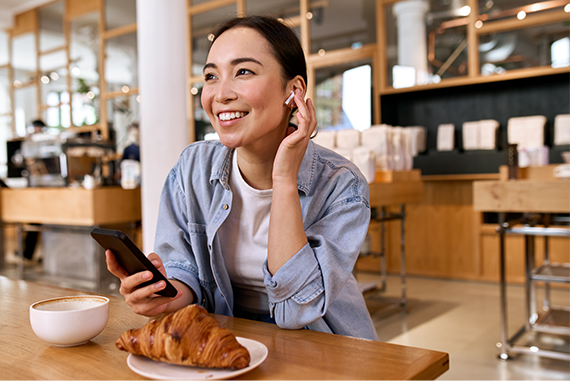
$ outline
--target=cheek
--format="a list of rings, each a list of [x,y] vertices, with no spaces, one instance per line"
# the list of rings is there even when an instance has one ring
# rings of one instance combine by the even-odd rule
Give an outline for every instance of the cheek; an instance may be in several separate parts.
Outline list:
[[[278,112],[283,104],[285,99],[281,102],[282,94],[279,90],[278,86],[272,86],[268,85],[261,88],[254,88],[248,89],[247,93],[244,93],[244,95],[247,99],[248,104],[254,109],[261,110],[271,110],[274,112]]]
[[[210,102],[211,96],[210,98],[209,91],[205,88],[204,87],[201,96],[201,101],[202,107],[206,112],[206,113],[210,114],[211,106],[211,100]]]

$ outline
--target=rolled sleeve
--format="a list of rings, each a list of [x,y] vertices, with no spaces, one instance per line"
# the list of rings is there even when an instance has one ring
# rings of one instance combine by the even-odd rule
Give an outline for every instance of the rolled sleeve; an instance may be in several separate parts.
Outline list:
[[[268,294],[269,302],[276,303],[282,302],[288,299],[293,299],[296,303],[303,304],[307,303],[311,301],[324,291],[324,285],[320,274],[318,262],[308,242],[301,250],[297,253],[278,270],[274,276],[270,275],[267,265],[267,260],[264,264],[265,284]]]

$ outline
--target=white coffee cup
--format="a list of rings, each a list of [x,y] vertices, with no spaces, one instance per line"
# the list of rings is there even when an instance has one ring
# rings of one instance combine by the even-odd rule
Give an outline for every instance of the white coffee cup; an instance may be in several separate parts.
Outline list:
[[[37,302],[30,306],[30,321],[33,331],[40,339],[58,346],[74,346],[84,344],[102,332],[107,323],[109,315],[109,298],[95,295],[81,295],[79,296],[69,296],[50,299]]]

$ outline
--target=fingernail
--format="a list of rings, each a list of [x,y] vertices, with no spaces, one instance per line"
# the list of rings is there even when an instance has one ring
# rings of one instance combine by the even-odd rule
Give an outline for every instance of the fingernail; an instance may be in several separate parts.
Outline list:
[[[162,289],[165,285],[166,284],[162,281],[158,281],[160,282],[156,283],[155,288],[158,289]]]
[[[150,272],[146,272],[143,274],[143,278],[146,280],[148,280],[152,279],[152,273]]]

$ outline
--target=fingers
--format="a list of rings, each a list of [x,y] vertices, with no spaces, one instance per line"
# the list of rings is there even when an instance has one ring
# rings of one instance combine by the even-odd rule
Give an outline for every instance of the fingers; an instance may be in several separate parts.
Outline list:
[[[126,303],[130,306],[135,313],[145,316],[155,316],[165,311],[171,301],[178,299],[183,295],[183,291],[178,291],[177,295],[173,298],[160,296],[156,294],[166,288],[166,282],[160,281],[141,287],[141,284],[152,281],[153,275],[151,271],[143,271],[130,275],[119,265],[113,252],[108,249],[105,253],[107,267],[109,271],[120,279],[121,283],[119,291],[121,295],[125,298]],[[151,262],[162,274],[166,276],[166,272],[162,262],[157,254],[151,253],[148,257]]]
[[[165,311],[169,303],[183,296],[183,292],[179,290],[176,296],[172,298],[158,295],[156,294],[165,288],[166,284],[163,280],[143,287],[139,287],[141,283],[148,281],[152,279],[152,273],[146,271],[138,273],[124,279],[121,283],[120,293],[124,296],[125,300],[135,313],[145,316],[153,316]]]
[[[299,121],[299,130],[305,135],[311,135],[314,130],[316,126],[316,114],[313,102],[309,97],[306,102],[303,100],[301,91],[297,90],[294,99],[298,108],[297,117]]]
[[[151,261],[151,262],[162,274],[166,276],[166,271],[160,258],[156,253],[150,253],[147,258]]]
[[[114,254],[111,250],[106,250],[105,252],[106,262],[107,268],[110,272],[121,280],[129,276],[129,275],[118,263]]]

